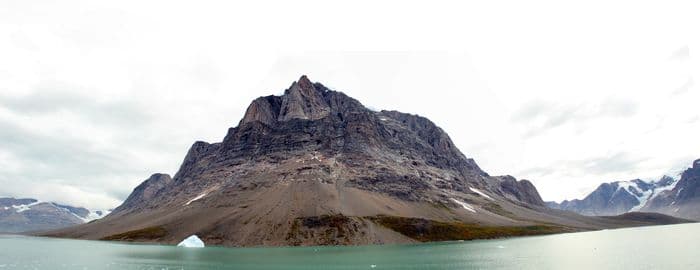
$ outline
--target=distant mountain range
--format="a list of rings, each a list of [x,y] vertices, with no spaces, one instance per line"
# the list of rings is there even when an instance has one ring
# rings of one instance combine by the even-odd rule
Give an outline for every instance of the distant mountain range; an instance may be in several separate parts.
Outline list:
[[[19,199],[11,198],[0,198],[0,233],[16,233],[34,231],[41,231],[52,230],[85,223],[106,216],[111,211],[104,211],[98,210],[94,211],[81,207],[77,207],[50,202],[44,202],[28,198]]]
[[[346,245],[477,239],[685,222],[665,215],[627,215],[614,218],[587,217],[546,207],[534,185],[511,176],[491,176],[458,149],[447,134],[427,118],[395,111],[375,111],[367,108],[355,99],[302,76],[279,96],[265,96],[253,100],[237,126],[229,129],[222,142],[194,142],[175,175],[155,174],[136,187],[128,198],[107,217],[87,224],[51,232],[43,235],[75,238],[153,242],[175,244],[195,234],[208,245],[245,246],[316,245]]]
[[[602,184],[583,199],[565,200],[560,203],[552,202],[546,202],[547,206],[551,208],[572,211],[580,214],[592,216],[603,216],[618,215],[630,212],[656,212],[687,219],[700,220],[700,159],[694,162],[691,168],[686,169],[681,175],[676,177],[664,176],[655,181],[646,181],[638,179],[626,181],[619,181]]]

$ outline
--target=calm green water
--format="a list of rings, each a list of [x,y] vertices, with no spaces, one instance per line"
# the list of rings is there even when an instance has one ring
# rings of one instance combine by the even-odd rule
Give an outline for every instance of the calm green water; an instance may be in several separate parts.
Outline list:
[[[344,247],[276,248],[232,248],[210,247],[202,249],[188,249],[169,246],[123,244],[106,242],[38,238],[15,236],[0,236],[0,269],[700,269],[700,224],[677,225],[649,227],[498,240],[409,245]]]

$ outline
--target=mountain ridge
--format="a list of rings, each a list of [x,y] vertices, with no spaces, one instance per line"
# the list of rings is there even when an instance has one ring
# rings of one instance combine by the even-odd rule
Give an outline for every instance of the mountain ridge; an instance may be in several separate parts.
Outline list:
[[[700,210],[695,210],[700,204],[700,176],[700,159],[694,161],[692,166],[681,172],[679,177],[663,176],[659,180],[647,181],[639,179],[603,183],[583,199],[565,200],[560,203],[552,202],[546,202],[547,206],[551,208],[572,211],[580,214],[597,216],[612,215],[618,215],[631,212],[655,212],[692,220],[700,220]]]
[[[0,232],[5,233],[20,233],[32,231],[40,231],[53,230],[85,223],[101,218],[109,213],[109,211],[99,210],[92,210],[82,207],[78,207],[52,202],[45,202],[30,198],[22,198],[18,199],[10,197],[0,198]]]

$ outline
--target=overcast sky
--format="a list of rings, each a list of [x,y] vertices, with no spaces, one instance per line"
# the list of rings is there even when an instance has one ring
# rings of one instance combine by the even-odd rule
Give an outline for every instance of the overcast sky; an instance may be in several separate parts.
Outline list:
[[[445,129],[459,148],[492,175],[508,174],[533,181],[545,200],[580,198],[602,182],[654,177],[688,165],[700,155],[700,95],[698,87],[700,36],[698,9],[692,1],[643,4],[638,1],[581,1],[565,4],[561,1],[478,1],[483,3],[465,5],[431,0],[428,6],[412,2],[346,1],[343,5],[326,1],[285,1],[248,4],[202,1],[24,1],[5,0],[0,3],[0,196],[32,197],[95,208],[115,208],[137,184],[155,172],[174,174],[191,144],[198,139],[216,143],[240,120],[248,104],[257,96],[279,94],[302,74],[353,97],[372,109],[393,109],[426,116]]]

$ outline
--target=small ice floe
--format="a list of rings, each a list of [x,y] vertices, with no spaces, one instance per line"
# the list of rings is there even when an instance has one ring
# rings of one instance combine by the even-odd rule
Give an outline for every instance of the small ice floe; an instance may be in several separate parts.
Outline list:
[[[497,248],[502,249],[506,248],[505,247],[500,245],[498,246],[497,247]]]
[[[493,198],[492,198],[481,191],[475,188],[470,187],[469,189],[473,192],[474,192],[490,200],[493,200]]]
[[[371,266],[370,264],[370,268],[376,268],[376,265],[372,264]]]
[[[472,212],[476,213],[475,209],[470,205],[466,203],[453,198],[451,198],[451,200],[460,205],[465,209]]]
[[[207,193],[203,193],[199,195],[192,199],[186,203],[185,202],[185,206],[188,205],[193,202],[199,200],[205,196],[207,195]]]
[[[205,245],[203,241],[196,235],[192,235],[185,239],[177,245],[178,247],[195,248],[201,248],[205,247]]]

